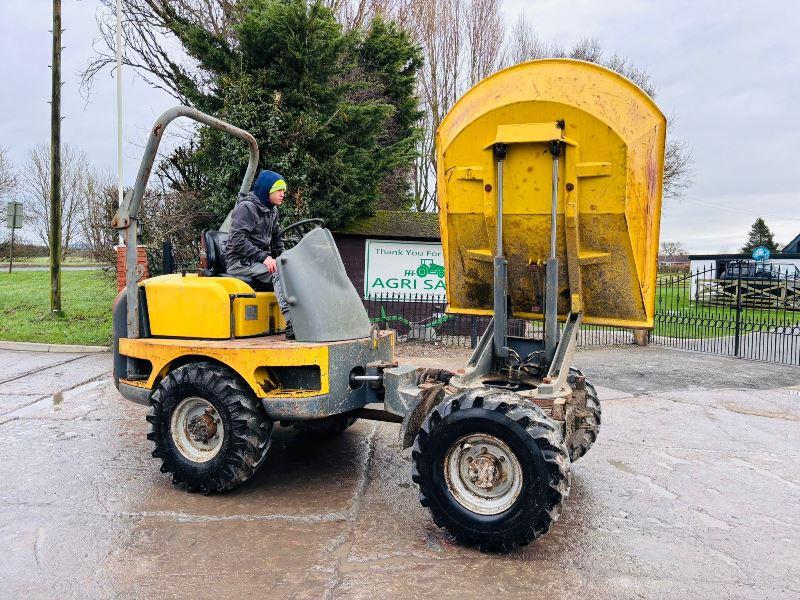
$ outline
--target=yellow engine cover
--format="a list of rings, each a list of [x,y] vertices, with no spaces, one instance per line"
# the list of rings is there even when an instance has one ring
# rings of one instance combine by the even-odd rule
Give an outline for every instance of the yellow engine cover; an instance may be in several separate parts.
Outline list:
[[[503,169],[503,253],[508,262],[508,281],[514,315],[525,318],[541,318],[542,306],[541,264],[549,256],[553,167],[550,145],[555,140],[562,149],[558,164],[557,251],[559,262],[559,315],[583,310],[584,322],[637,327],[653,326],[665,143],[666,119],[652,100],[631,81],[603,67],[580,61],[558,59],[527,62],[501,71],[479,82],[456,103],[437,129],[438,189],[449,313],[492,314],[493,257],[496,253],[497,195],[498,177],[494,143],[508,146]]]
[[[145,291],[151,336],[164,337],[208,339],[226,339],[231,337],[231,310],[233,314],[233,332],[236,338],[262,335],[282,329],[285,325],[273,292],[254,292],[250,286],[240,280],[229,277],[199,277],[193,274],[173,274],[151,278],[141,284]],[[238,297],[231,300],[231,295],[255,295],[255,297]]]

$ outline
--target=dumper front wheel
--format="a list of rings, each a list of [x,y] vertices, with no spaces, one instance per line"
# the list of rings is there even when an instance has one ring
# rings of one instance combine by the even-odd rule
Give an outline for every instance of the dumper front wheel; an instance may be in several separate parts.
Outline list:
[[[419,486],[421,503],[430,509],[434,522],[450,531],[459,542],[477,546],[482,550],[511,551],[515,545],[524,545],[544,534],[559,517],[570,487],[570,462],[560,428],[537,407],[523,402],[514,393],[480,389],[459,394],[440,403],[424,421],[416,438],[412,454],[414,467],[412,477]]]
[[[172,473],[174,485],[185,484],[188,491],[205,493],[220,492],[232,489],[248,480],[262,464],[268,451],[273,423],[250,390],[232,371],[216,363],[200,362],[178,367],[163,379],[152,396],[150,414],[146,417],[152,428],[146,437],[156,445],[151,455],[162,460],[161,472]]]

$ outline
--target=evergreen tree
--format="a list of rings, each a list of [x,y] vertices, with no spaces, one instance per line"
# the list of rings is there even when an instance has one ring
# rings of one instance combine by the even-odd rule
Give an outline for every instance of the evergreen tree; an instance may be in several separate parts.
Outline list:
[[[420,114],[414,90],[415,74],[421,63],[420,53],[407,34],[392,24],[375,19],[367,30],[344,32],[331,11],[320,3],[301,0],[248,0],[234,32],[235,44],[173,14],[171,27],[187,51],[199,64],[207,78],[202,87],[187,79],[181,92],[198,107],[254,134],[261,150],[260,167],[282,172],[289,184],[288,199],[281,211],[286,222],[301,218],[322,217],[334,228],[379,207],[406,208],[412,204],[409,183]],[[207,201],[213,218],[204,226],[217,226],[232,207],[246,166],[246,150],[240,141],[209,128],[202,128],[198,142],[173,154],[163,168],[176,187],[198,191]]]
[[[741,249],[742,253],[751,254],[754,249],[759,246],[763,246],[769,249],[773,253],[778,252],[780,245],[774,241],[774,235],[762,218],[757,218],[751,228],[747,242]]]

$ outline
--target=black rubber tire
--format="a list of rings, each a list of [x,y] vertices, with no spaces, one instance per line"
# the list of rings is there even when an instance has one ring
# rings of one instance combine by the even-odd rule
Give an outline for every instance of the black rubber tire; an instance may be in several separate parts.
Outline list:
[[[293,423],[293,427],[304,434],[317,437],[332,437],[340,434],[354,424],[359,419],[345,414],[340,414],[318,419],[303,421],[297,421]]]
[[[481,551],[509,552],[517,545],[525,545],[547,532],[560,515],[570,488],[570,464],[567,450],[563,442],[560,426],[549,418],[535,405],[524,403],[514,393],[487,389],[466,391],[443,401],[425,419],[415,440],[412,453],[413,466],[412,479],[418,485],[421,504],[429,509],[436,525],[450,531],[459,543],[478,546]],[[449,448],[460,438],[475,432],[487,433],[502,439],[516,455],[522,470],[523,486],[514,504],[502,513],[490,516],[480,515],[469,510],[456,501],[446,484],[443,464]]]
[[[571,435],[566,438],[565,442],[569,451],[571,461],[574,462],[586,454],[598,437],[601,424],[601,407],[595,387],[586,379],[586,412],[578,417],[575,429]],[[567,381],[572,386],[576,376],[583,376],[583,372],[571,366]]]
[[[161,472],[172,474],[174,485],[185,484],[188,492],[212,493],[228,491],[242,484],[255,474],[263,463],[269,449],[273,423],[248,386],[230,369],[215,363],[199,362],[180,366],[162,380],[151,397],[151,410],[146,418],[151,425],[147,438],[155,443],[151,456],[162,459]],[[220,416],[225,435],[219,453],[209,461],[200,463],[189,460],[176,447],[170,431],[172,412],[180,401],[191,396],[198,396],[210,402]]]

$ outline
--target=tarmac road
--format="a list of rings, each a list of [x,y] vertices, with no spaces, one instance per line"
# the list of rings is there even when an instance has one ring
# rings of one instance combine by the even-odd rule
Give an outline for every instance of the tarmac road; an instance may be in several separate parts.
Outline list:
[[[797,572],[800,539],[800,369],[769,365],[650,347],[596,350],[578,353],[577,363],[598,386],[604,413],[600,439],[588,455],[573,466],[573,488],[561,520],[546,537],[510,555],[492,555],[456,545],[419,504],[410,476],[410,454],[398,452],[397,425],[361,422],[333,441],[315,443],[289,429],[278,429],[267,464],[247,486],[225,496],[190,495],[173,487],[149,453],[143,407],[120,400],[110,379],[110,356],[0,351],[0,598],[243,598],[504,598],[797,598],[800,594]],[[440,349],[418,361],[456,367],[464,358]],[[413,350],[403,349],[404,360],[414,361]]]

